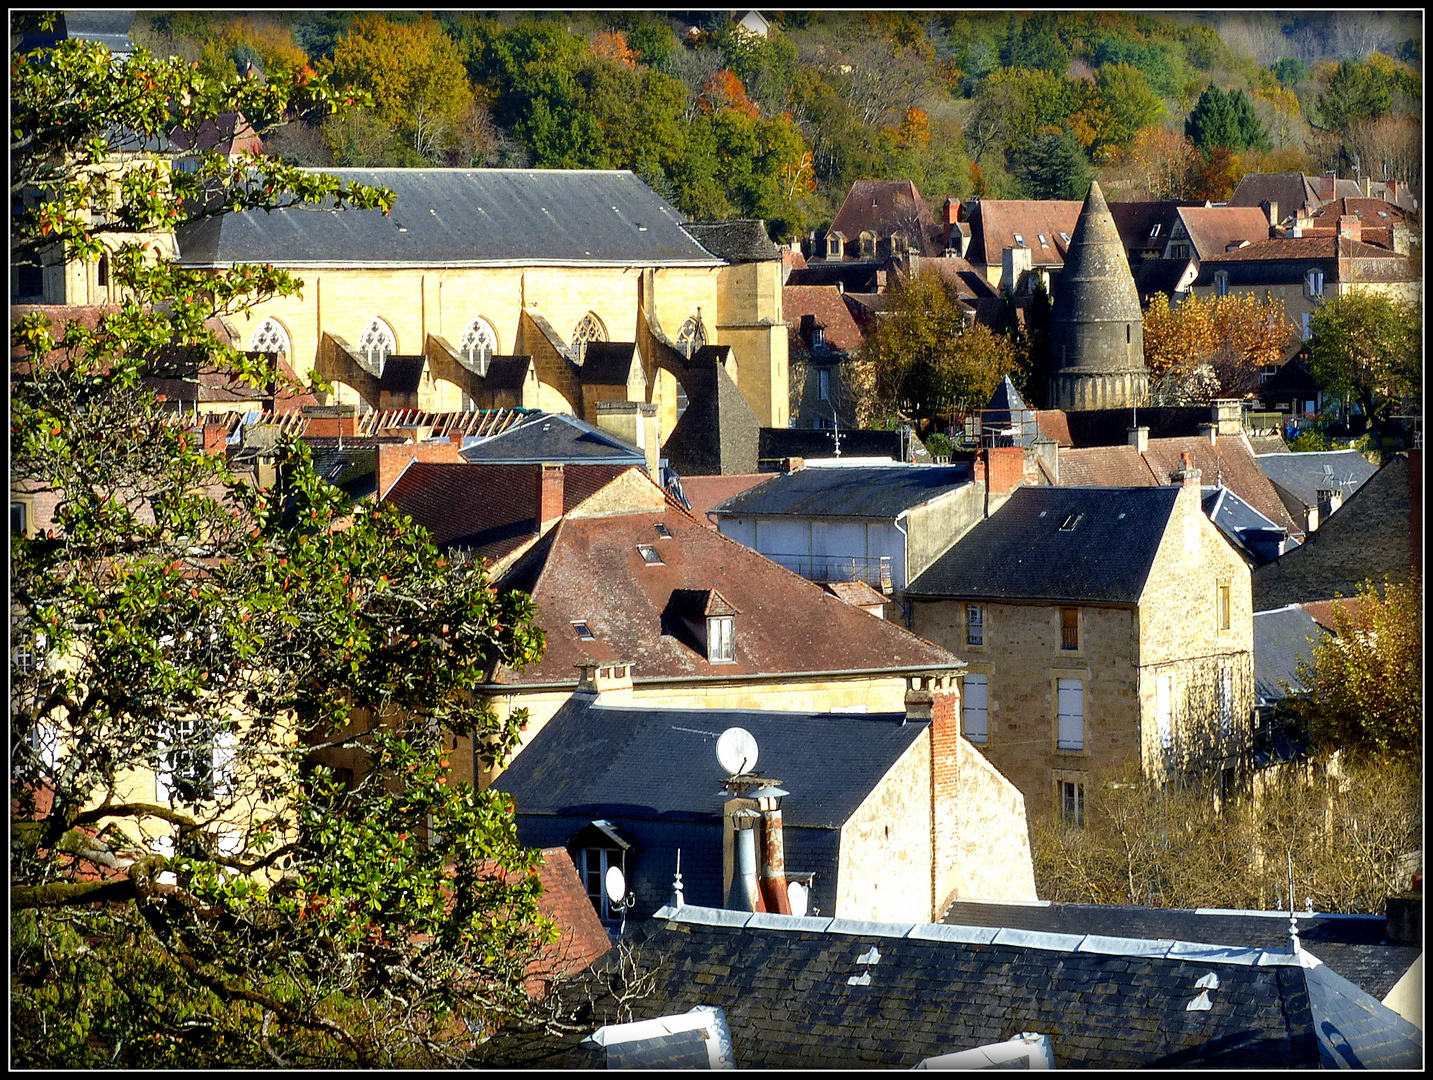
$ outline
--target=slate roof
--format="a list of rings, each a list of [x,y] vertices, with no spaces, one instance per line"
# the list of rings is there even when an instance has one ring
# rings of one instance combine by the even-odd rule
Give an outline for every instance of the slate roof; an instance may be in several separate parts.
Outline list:
[[[779,468],[781,462],[788,458],[818,459],[834,457],[837,446],[835,429],[761,428],[759,433],[758,462],[762,468]],[[869,429],[842,429],[839,433],[839,448],[843,456],[888,458],[896,462],[902,461],[907,448],[907,437],[900,431],[888,431]]]
[[[972,241],[966,253],[971,262],[988,266],[1001,266],[1003,248],[1019,246],[1016,235],[1023,237],[1024,246],[1032,250],[1034,266],[1062,266],[1069,243],[1061,234],[1073,236],[1084,200],[1003,200],[981,199],[975,201],[970,218]],[[1042,246],[1038,240],[1042,233],[1047,243]]]
[[[414,462],[406,468],[384,497],[429,530],[441,550],[464,549],[476,556],[495,561],[517,549],[537,534],[539,464],[463,464]],[[574,506],[632,466],[623,463],[569,465],[564,468],[564,513]]]
[[[1377,467],[1371,464],[1356,449],[1333,451],[1256,455],[1256,460],[1262,470],[1272,481],[1308,506],[1317,506],[1317,491],[1321,488],[1342,488],[1345,500],[1377,472]]]
[[[662,450],[671,468],[681,476],[749,474],[757,471],[760,422],[723,362],[732,349],[729,345],[704,345],[695,352],[688,363],[688,374],[684,379],[690,403],[663,444]]]
[[[888,260],[833,260],[827,261],[813,257],[805,267],[793,269],[787,279],[786,286],[809,286],[842,284],[846,292],[876,293],[878,287],[878,272],[887,264]]]
[[[1286,696],[1280,682],[1297,689],[1302,685],[1296,676],[1297,660],[1312,661],[1312,641],[1324,636],[1323,630],[1307,610],[1297,604],[1253,614],[1255,695],[1257,699],[1273,701]]]
[[[469,462],[477,464],[522,464],[541,463],[634,465],[645,468],[646,460],[642,451],[624,440],[569,414],[552,413],[540,416],[490,437],[464,446],[460,455]]]
[[[1320,390],[1303,356],[1297,354],[1285,363],[1257,389],[1261,399],[1267,400],[1286,395],[1304,396],[1311,400]]]
[[[1020,487],[989,517],[979,522],[907,587],[907,596],[927,598],[971,598],[1101,602],[1137,605],[1180,489],[1168,486],[1111,488]],[[1081,515],[1071,531],[1061,529],[1073,515]]]
[[[956,925],[1013,928],[1035,932],[1203,942],[1280,952],[1288,948],[1289,912],[1166,908],[1120,905],[1044,902],[1025,904],[956,900],[947,911],[943,923]],[[1422,947],[1384,944],[1386,918],[1379,916],[1297,912],[1296,917],[1301,944],[1340,975],[1381,1001],[1420,955]],[[1256,635],[1260,616],[1274,613],[1256,613]]]
[[[1227,488],[1220,486],[1203,486],[1202,505],[1206,515],[1252,566],[1279,556],[1279,542],[1287,540],[1287,531],[1279,526]]]
[[[1128,429],[1135,418],[1140,426],[1149,428],[1150,439],[1198,435],[1200,425],[1212,422],[1209,406],[1166,406],[1162,407],[1140,407],[1135,415],[1129,408],[1065,411],[1059,410],[1039,410],[1037,420],[1042,432],[1057,440],[1061,446],[1079,448],[1124,445],[1128,438]]]
[[[41,48],[50,48],[67,38],[93,41],[103,45],[116,55],[129,55],[133,48],[128,34],[136,17],[136,10],[68,10],[59,13],[53,28],[48,31],[37,29],[26,32],[15,51],[22,54]]]
[[[1242,178],[1229,200],[1229,206],[1258,208],[1263,201],[1272,201],[1278,204],[1277,212],[1280,222],[1305,209],[1320,206],[1324,201],[1311,179],[1300,172],[1251,173]]]
[[[922,1059],[1000,1041],[1015,1032],[1034,1031],[1047,1035],[1057,1067],[1338,1067],[1338,1050],[1362,1067],[1421,1064],[1421,1036],[1415,1027],[1318,962],[1313,956],[1188,943],[1045,935],[989,928],[875,923],[748,913],[687,906],[663,909],[633,936],[638,971],[653,977],[652,992],[633,1005],[634,1019],[700,1004],[723,1008],[738,1068],[914,1067]],[[599,1016],[615,1005],[599,994]],[[1204,996],[1208,1010],[1187,1007]]]
[[[1201,261],[1223,255],[1228,244],[1247,240],[1252,244],[1269,239],[1269,223],[1262,210],[1257,207],[1229,206],[1215,207],[1195,206],[1178,208],[1177,213],[1183,223],[1196,257]]]
[[[686,223],[682,228],[707,251],[726,262],[735,263],[776,260],[781,259],[781,253],[768,236],[763,221],[746,219],[720,222]]]
[[[398,195],[389,218],[376,210],[345,210],[338,214],[296,209],[222,215],[185,226],[178,233],[181,263],[192,266],[226,265],[238,262],[266,262],[287,266],[364,264],[371,265],[720,265],[682,227],[681,214],[627,170],[451,169],[327,169],[321,170],[347,181],[386,186]]]
[[[804,318],[809,316],[824,329],[826,342],[831,348],[849,353],[857,350],[864,343],[864,338],[839,289],[834,286],[796,286],[788,285],[783,288],[783,312],[793,335],[800,335],[804,325]]]
[[[380,391],[405,395],[417,394],[427,359],[424,355],[409,355],[391,354],[385,358],[378,384]]]
[[[619,813],[624,819],[663,818],[718,821],[722,817],[725,774],[716,758],[716,739],[728,728],[742,726],[754,736],[759,748],[757,773],[778,779],[788,794],[781,806],[787,827],[839,829],[925,729],[926,723],[905,721],[904,714],[797,713],[765,710],[617,708],[594,704],[596,695],[578,694],[562,707],[494,782],[492,787],[512,794],[519,814]]]
[[[693,678],[720,679],[836,671],[897,672],[947,666],[957,662],[950,653],[890,623],[849,606],[804,579],[670,506],[666,509],[596,518],[568,517],[547,535],[547,541],[522,557],[499,582],[500,587],[520,587],[532,594],[549,641],[542,659],[518,673],[500,667],[493,680],[506,684],[575,685],[577,663],[631,662],[633,679]],[[737,610],[734,663],[711,664],[704,655],[668,631],[663,619],[674,590],[715,588]],[[582,642],[569,624],[578,618],[587,622],[596,640]],[[663,562],[649,566],[637,545],[652,545]],[[664,524],[671,538],[660,538],[655,525]]]
[[[1133,445],[1097,446],[1059,451],[1059,485],[1077,487],[1163,485],[1170,483],[1171,474],[1182,468],[1183,456],[1188,453],[1193,466],[1201,471],[1202,484],[1224,486],[1276,526],[1284,529],[1289,537],[1302,536],[1303,528],[1295,522],[1243,437],[1219,436],[1212,447],[1207,437],[1188,436],[1176,438],[1149,438],[1147,451],[1141,455]],[[1074,427],[1087,414],[1073,413],[1068,415]],[[1141,409],[1138,415],[1142,426],[1148,413],[1158,411]],[[1110,410],[1123,415],[1127,425],[1129,413],[1123,410]],[[1201,410],[1207,423],[1208,410]]]
[[[893,520],[911,510],[972,482],[968,463],[945,466],[863,466],[831,468],[814,467],[774,475],[768,482],[732,497],[713,511],[724,516],[777,516]]]
[[[626,386],[630,377],[633,365],[637,362],[636,344],[629,342],[590,342],[585,347],[579,374],[580,381],[585,385],[607,385]]]
[[[1132,255],[1144,251],[1163,251],[1174,223],[1178,218],[1177,209],[1186,206],[1202,206],[1202,203],[1169,200],[1157,201],[1110,202],[1108,206],[1125,249]]]
[[[1144,259],[1131,264],[1131,269],[1137,292],[1143,304],[1159,292],[1171,297],[1177,291],[1189,264],[1189,259]]]

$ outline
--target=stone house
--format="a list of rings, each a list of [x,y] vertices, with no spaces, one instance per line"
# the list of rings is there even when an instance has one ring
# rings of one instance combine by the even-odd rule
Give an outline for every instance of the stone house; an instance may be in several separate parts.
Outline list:
[[[914,580],[906,591],[913,631],[946,647],[966,662],[964,731],[1025,795],[1030,813],[1059,812],[1066,821],[1080,823],[1103,775],[1136,766],[1155,776],[1183,767],[1234,769],[1247,741],[1253,690],[1250,570],[1202,509],[1198,470],[1190,468],[1171,486],[1124,488],[1021,487]]]
[[[816,286],[786,285],[783,291],[783,305],[790,333],[788,349],[790,360],[790,413],[793,426],[803,428],[856,427],[856,419],[847,388],[843,365],[862,347],[864,336],[844,299],[843,289],[838,285]]]
[[[1004,285],[1009,261],[1006,250],[1017,252],[1020,265],[1042,277],[1049,287],[1062,269],[1083,204],[1082,200],[1013,200],[973,199],[961,206],[947,205],[948,233],[947,250],[966,260],[997,290]]]
[[[861,714],[754,709],[668,708],[611,703],[614,693],[585,683],[492,785],[514,797],[520,839],[535,846],[565,845],[588,880],[588,891],[600,915],[614,926],[623,915],[602,893],[608,866],[619,866],[634,897],[626,920],[645,919],[670,899],[679,862],[683,892],[690,902],[730,909],[751,901],[759,911],[789,911],[792,894],[811,913],[853,919],[936,918],[956,896],[1036,899],[1022,795],[959,734],[959,694],[954,676],[912,677],[904,711]],[[755,789],[740,798],[714,752],[719,735],[737,725],[755,737],[759,756],[746,778]],[[760,883],[748,901],[732,883],[740,868],[733,854],[735,814],[763,803],[754,846]]]

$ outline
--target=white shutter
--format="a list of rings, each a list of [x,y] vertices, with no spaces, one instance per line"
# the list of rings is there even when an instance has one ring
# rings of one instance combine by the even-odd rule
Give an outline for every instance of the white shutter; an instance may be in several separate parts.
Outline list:
[[[963,691],[964,735],[972,742],[985,743],[988,739],[988,676],[982,675],[967,675],[964,680]]]
[[[233,732],[227,728],[222,728],[215,733],[212,752],[213,782],[214,796],[219,797],[231,795],[236,738]]]
[[[155,777],[155,801],[162,804],[170,801],[173,781],[166,757],[171,751],[173,739],[173,730],[171,725],[166,723],[159,726],[158,755]]]
[[[1060,679],[1057,683],[1057,707],[1058,731],[1057,748],[1065,750],[1084,750],[1084,740],[1083,681]]]
[[[1156,716],[1160,744],[1163,749],[1169,749],[1172,745],[1172,697],[1171,676],[1159,676],[1156,682]]]

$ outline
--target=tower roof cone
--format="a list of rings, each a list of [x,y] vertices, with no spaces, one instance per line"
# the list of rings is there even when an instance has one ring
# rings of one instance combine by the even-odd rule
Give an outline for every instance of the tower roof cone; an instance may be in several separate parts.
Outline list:
[[[1052,322],[1142,322],[1142,311],[1125,249],[1099,184],[1092,182],[1065,257],[1063,268],[1056,282],[1051,314]]]

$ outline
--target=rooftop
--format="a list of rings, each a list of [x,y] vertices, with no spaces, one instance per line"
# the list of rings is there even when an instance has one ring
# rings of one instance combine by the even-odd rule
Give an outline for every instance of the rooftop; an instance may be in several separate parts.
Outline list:
[[[460,453],[467,461],[478,464],[531,464],[540,463],[645,465],[645,455],[638,448],[610,433],[568,414],[552,413],[535,417],[492,436],[465,445]]]
[[[1368,462],[1360,452],[1351,448],[1347,450],[1256,455],[1256,460],[1262,471],[1274,482],[1309,506],[1318,506],[1318,490],[1340,488],[1346,498],[1377,472],[1377,467]]]
[[[895,519],[913,508],[926,504],[972,482],[968,462],[946,466],[900,465],[830,469],[807,468],[775,475],[765,483],[737,495],[713,509],[715,513],[730,516],[789,516],[798,517]],[[856,453],[849,445],[842,447],[842,453]],[[819,432],[829,441],[831,432]]]
[[[1324,636],[1318,622],[1302,605],[1292,604],[1284,607],[1253,614],[1255,698],[1273,701],[1284,697],[1286,692],[1281,684],[1285,683],[1297,690],[1301,685],[1296,674],[1298,660],[1312,663],[1312,642]]]

